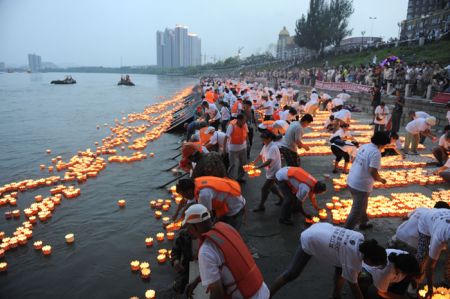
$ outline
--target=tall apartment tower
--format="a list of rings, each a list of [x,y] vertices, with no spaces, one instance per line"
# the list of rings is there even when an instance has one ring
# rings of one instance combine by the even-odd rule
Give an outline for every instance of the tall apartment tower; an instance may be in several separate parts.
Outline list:
[[[186,26],[176,25],[175,29],[170,29],[166,28],[164,32],[160,31],[157,31],[156,36],[157,65],[162,68],[175,68],[193,66],[201,64],[201,42],[199,37],[195,34],[188,32],[188,28]]]
[[[42,68],[41,60],[41,56],[34,54],[28,54],[28,66],[31,72],[40,72]]]

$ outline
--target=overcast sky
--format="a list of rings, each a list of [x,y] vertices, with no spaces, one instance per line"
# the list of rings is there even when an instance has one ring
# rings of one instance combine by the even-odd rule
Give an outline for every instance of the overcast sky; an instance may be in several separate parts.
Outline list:
[[[197,33],[202,40],[202,52],[210,60],[214,56],[222,59],[236,54],[239,47],[244,47],[242,53],[243,57],[256,53],[265,51],[270,43],[276,43],[279,31],[285,26],[293,36],[296,21],[302,14],[307,12],[310,0],[227,0],[223,1],[209,0],[0,0],[0,60],[7,64],[22,65],[27,64],[27,53],[35,53],[41,55],[43,61],[49,61],[60,64],[120,66],[120,57],[123,56],[123,65],[145,65],[156,64],[156,31],[179,24],[188,26],[190,32]],[[353,36],[360,36],[362,30],[366,31],[366,36],[370,35],[372,22],[369,17],[377,17],[373,24],[373,35],[386,38],[399,36],[397,23],[406,17],[407,0],[354,0],[354,13],[350,20],[350,28],[353,28]]]

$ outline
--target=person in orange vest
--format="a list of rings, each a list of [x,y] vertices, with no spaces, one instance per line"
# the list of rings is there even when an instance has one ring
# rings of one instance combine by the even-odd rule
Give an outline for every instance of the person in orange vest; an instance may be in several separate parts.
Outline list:
[[[243,101],[242,97],[238,97],[236,101],[233,104],[231,108],[231,119],[236,119],[237,115],[241,113],[243,109]]]
[[[212,127],[204,127],[199,130],[199,138],[201,145],[206,147],[206,144],[208,144],[215,131],[215,128],[211,126]]]
[[[176,186],[176,191],[185,198],[187,202],[195,202],[204,205],[214,216],[215,222],[222,221],[232,225],[235,229],[239,229],[241,225],[246,201],[242,195],[240,185],[235,181],[228,178],[222,178],[211,176],[205,176],[192,179],[180,179]]]
[[[187,172],[191,172],[191,177],[210,176],[225,177],[227,173],[224,163],[220,154],[215,152],[209,152],[198,142],[188,142],[183,144],[181,152],[182,152],[182,159],[179,164],[180,168]]]
[[[239,114],[235,120],[231,121],[227,128],[226,137],[225,143],[227,144],[226,150],[228,153],[230,166],[229,167],[229,177],[235,179],[239,182],[245,182],[244,177],[245,173],[243,169],[243,165],[247,164],[247,147],[248,131],[248,127],[246,123],[246,116],[243,114]]]
[[[275,174],[280,190],[284,197],[279,221],[281,224],[292,225],[291,215],[296,209],[307,218],[311,218],[311,216],[304,211],[303,204],[308,196],[313,206],[317,210],[319,210],[316,199],[316,195],[326,192],[326,185],[323,181],[318,181],[310,174],[300,167],[283,167]],[[298,200],[298,204],[294,204],[297,202]]]
[[[266,299],[270,298],[270,293],[261,273],[253,258],[251,253],[239,234],[234,228],[227,224],[222,222],[212,223],[210,214],[207,209],[202,205],[198,204],[194,204],[186,210],[183,224],[192,238],[200,241],[200,246],[198,252],[198,262],[200,275],[191,283],[187,287],[186,291],[188,298],[192,298],[193,292],[200,281],[207,289],[210,295],[207,297],[221,299],[230,298],[239,299],[243,298],[258,299]]]
[[[214,93],[210,87],[206,92],[205,94],[205,98],[208,103],[213,104],[215,103],[215,98]]]

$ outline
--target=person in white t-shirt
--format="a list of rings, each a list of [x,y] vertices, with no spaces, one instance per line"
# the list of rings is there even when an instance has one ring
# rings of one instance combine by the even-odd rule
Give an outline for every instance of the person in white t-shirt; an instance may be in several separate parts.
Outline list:
[[[221,102],[221,108],[220,112],[221,116],[221,128],[222,132],[226,132],[227,126],[231,118],[231,114],[229,106],[230,105],[226,102]]]
[[[359,285],[363,293],[366,297],[370,297],[372,289],[374,287],[381,298],[403,298],[407,290],[409,283],[418,279],[421,274],[419,264],[414,256],[406,251],[395,249],[386,249],[387,258],[387,262],[386,266],[382,268],[369,266],[363,263],[363,270],[360,276]]]
[[[374,121],[373,121],[375,125],[374,130],[374,132],[381,131],[385,131],[385,127],[387,123],[389,113],[390,113],[388,108],[385,104],[384,102],[381,102],[379,106],[376,107],[375,112]]]
[[[433,273],[441,253],[447,245],[450,238],[450,209],[431,209],[425,212],[419,220],[418,228],[419,234],[417,253],[417,260],[421,263],[425,273],[429,292],[425,298],[432,298],[428,296],[432,295],[433,285]]]
[[[344,281],[347,281],[355,298],[359,299],[363,299],[363,295],[358,285],[358,276],[361,271],[363,260],[367,265],[374,266],[384,266],[387,261],[387,257],[385,249],[378,245],[377,241],[373,240],[364,241],[364,237],[361,233],[332,225],[328,223],[316,223],[301,233],[299,245],[294,257],[286,271],[278,277],[270,289],[271,298],[273,298],[277,291],[285,285],[300,276],[311,257],[315,257],[320,261],[336,267],[334,279],[334,286],[332,298],[340,298]]]
[[[337,98],[335,98],[331,101],[332,105],[332,108],[340,107],[343,106],[344,102],[341,98],[335,97]]]
[[[333,114],[337,124],[345,123],[350,124],[351,118],[351,113],[350,111],[346,109],[341,108],[334,112]]]
[[[187,296],[191,299],[196,286],[201,282],[204,287],[206,287],[209,293],[209,298],[258,299],[270,299],[270,292],[248,248],[237,231],[227,224],[219,222],[213,225],[209,211],[202,205],[198,204],[194,204],[186,210],[183,224],[193,239],[198,239],[202,241],[198,251],[198,262],[200,275],[191,283],[187,287]],[[239,255],[240,259],[231,258]]]
[[[391,239],[390,243],[394,244],[399,241],[407,245],[407,246],[415,251],[418,247],[419,233],[418,229],[419,221],[423,214],[430,210],[430,208],[420,207],[409,213],[408,219],[401,224],[397,228],[396,233]],[[443,201],[439,201],[434,205],[434,209],[448,208],[448,204]]]
[[[263,185],[261,191],[261,200],[257,208],[252,211],[257,212],[261,212],[265,211],[265,203],[270,193],[271,192],[278,196],[279,200],[277,205],[280,205],[283,200],[283,196],[278,188],[276,184],[276,179],[275,175],[281,167],[281,155],[278,147],[275,142],[276,138],[277,138],[275,134],[269,131],[263,131],[260,136],[262,140],[264,145],[259,155],[251,164],[255,165],[260,161],[264,162],[262,164],[254,167],[257,169],[265,168],[266,172],[266,180]]]
[[[448,156],[450,152],[450,125],[447,125],[444,130],[444,134],[439,138],[438,146],[433,149],[432,152],[434,156],[438,162],[437,166],[443,166],[446,162],[448,158]]]
[[[217,130],[220,123],[221,117],[221,115],[216,105],[214,104],[208,103],[207,101],[203,101],[205,102],[202,102],[202,108],[203,106],[208,117],[207,121],[209,122],[209,125],[213,127]]]
[[[209,131],[213,131],[211,133],[212,135],[208,142],[204,145],[209,151],[214,151],[218,152],[222,155],[225,151],[225,145],[226,147],[225,141],[226,133],[219,131],[213,129],[215,128],[211,127],[210,126]]]
[[[436,175],[440,175],[447,183],[450,183],[450,159],[447,159],[447,162],[441,167],[437,170],[435,172]]]
[[[425,119],[423,118],[418,118],[411,121],[405,126],[406,133],[404,149],[404,154],[409,154],[409,150],[412,149],[412,154],[417,155],[417,147],[419,143],[420,135],[432,138],[432,142],[436,141],[436,137],[431,131],[431,127],[436,124],[436,117],[430,117]]]
[[[378,171],[381,167],[381,151],[385,145],[389,144],[390,140],[388,135],[384,132],[376,132],[371,139],[371,143],[361,146],[354,160],[347,179],[347,184],[353,198],[352,208],[346,222],[345,227],[352,230],[359,222],[359,229],[365,229],[370,228],[373,226],[368,223],[367,208],[369,195],[372,191],[374,182],[378,181],[385,184],[386,180],[379,175]]]
[[[274,111],[274,105],[272,101],[270,100],[269,99],[268,95],[263,94],[261,98],[263,103],[261,108],[264,110],[264,120],[272,120],[272,118]]]
[[[332,172],[337,174],[338,170],[338,165],[341,160],[344,159],[344,164],[343,173],[348,174],[348,166],[349,162],[355,158],[357,152],[358,144],[354,138],[349,131],[349,124],[343,123],[337,131],[330,137],[331,149],[336,158],[335,159],[334,168]],[[354,143],[346,141],[351,139]]]

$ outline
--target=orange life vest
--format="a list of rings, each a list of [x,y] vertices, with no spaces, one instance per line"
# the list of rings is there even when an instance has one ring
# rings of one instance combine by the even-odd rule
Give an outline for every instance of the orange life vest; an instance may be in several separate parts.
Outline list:
[[[207,102],[213,104],[215,102],[214,97],[214,92],[210,91],[209,91],[205,93],[205,98]]]
[[[222,222],[217,222],[211,230],[202,235],[203,240],[207,239],[217,246],[218,249],[222,252],[224,259],[224,264],[230,271],[235,281],[234,288],[231,292],[226,294],[227,298],[231,298],[233,293],[237,290],[242,294],[243,298],[250,298],[256,294],[263,284],[263,277],[252,256],[248,248],[237,231],[234,228],[227,224]],[[231,285],[224,285],[225,288],[231,287]]]
[[[201,145],[204,145],[209,142],[212,136],[212,134],[207,134],[205,133],[208,128],[209,127],[203,127],[205,128],[201,128],[199,131]]]
[[[198,199],[199,193],[201,189],[206,188],[212,189],[217,192],[229,194],[230,197],[237,197],[241,195],[241,188],[238,182],[231,179],[226,178],[222,178],[211,176],[204,176],[202,177],[195,178],[195,188],[194,192],[196,201]],[[212,201],[212,208],[214,211],[216,216],[220,218],[224,216],[229,212],[229,208],[227,202],[214,199]]]
[[[276,120],[280,120],[279,112],[281,111],[277,110],[275,111],[274,111],[273,115],[273,119]]]
[[[313,197],[313,189],[317,182],[317,180],[310,174],[300,167],[289,167],[288,172],[287,174],[288,178],[293,178],[297,180],[298,182],[306,184],[311,190],[309,193],[310,199],[312,195]],[[291,187],[295,193],[299,190],[294,190],[296,189],[292,187],[294,186],[289,186]]]
[[[245,124],[241,127],[240,128],[237,124],[237,120],[234,120],[230,122],[230,125],[233,126],[233,131],[232,131],[230,143],[233,144],[243,144],[245,141],[246,143],[247,135],[247,125]]]
[[[272,132],[273,130],[273,125],[275,121],[271,120],[266,120],[268,121],[263,121],[262,123],[266,128],[268,131]]]
[[[231,109],[231,113],[235,114],[239,113],[239,104],[243,105],[242,104],[242,100],[236,100],[236,101],[233,105]]]

